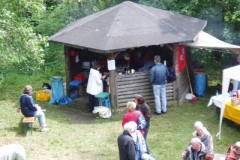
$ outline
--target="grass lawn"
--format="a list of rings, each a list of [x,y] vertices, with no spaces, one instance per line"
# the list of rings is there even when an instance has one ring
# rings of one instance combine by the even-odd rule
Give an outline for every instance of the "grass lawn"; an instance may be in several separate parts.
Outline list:
[[[0,138],[0,146],[12,143],[22,144],[26,150],[28,160],[71,160],[75,159],[88,160],[114,160],[118,159],[117,137],[122,131],[121,121],[124,113],[114,112],[110,119],[102,119],[96,118],[96,115],[86,112],[86,103],[76,104],[68,106],[58,106],[46,102],[34,101],[46,109],[46,120],[50,128],[50,132],[40,132],[38,121],[35,121],[33,135],[28,131],[27,137],[23,136],[22,114],[16,113],[16,110],[19,106],[19,99],[25,85],[30,83],[35,91],[40,90],[44,80],[33,77],[27,77],[17,78],[20,80],[12,82],[8,79],[15,79],[11,76],[5,80],[5,83],[0,84]],[[181,159],[181,154],[189,142],[192,136],[194,121],[201,120],[213,136],[214,140],[214,152],[225,154],[229,145],[240,140],[240,126],[232,122],[225,119],[223,120],[221,140],[215,136],[218,132],[219,122],[215,106],[207,107],[210,96],[215,93],[215,89],[209,87],[206,96],[201,98],[193,104],[187,101],[179,107],[175,106],[169,106],[167,114],[159,116],[152,114],[150,129],[148,136],[148,141],[152,156],[159,160],[174,160]],[[152,113],[154,112],[153,106],[151,106]]]

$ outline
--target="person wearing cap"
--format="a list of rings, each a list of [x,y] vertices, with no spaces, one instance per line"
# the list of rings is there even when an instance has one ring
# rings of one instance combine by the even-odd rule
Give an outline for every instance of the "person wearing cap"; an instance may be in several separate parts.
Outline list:
[[[240,141],[238,141],[233,145],[231,145],[228,149],[226,157],[226,160],[239,160],[240,158]]]
[[[24,93],[21,95],[20,100],[21,111],[24,116],[27,117],[37,117],[39,121],[41,127],[41,131],[47,131],[50,129],[46,127],[48,126],[47,125],[45,121],[45,115],[43,111],[42,112],[41,107],[35,104],[32,97],[32,90],[33,90],[31,85],[26,85],[24,89]]]

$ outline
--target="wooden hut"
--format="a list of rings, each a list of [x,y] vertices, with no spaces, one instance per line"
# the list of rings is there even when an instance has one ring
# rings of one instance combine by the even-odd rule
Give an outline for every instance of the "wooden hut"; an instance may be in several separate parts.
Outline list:
[[[72,81],[75,74],[83,68],[83,62],[89,61],[90,57],[105,57],[106,60],[115,60],[116,53],[132,48],[151,47],[156,47],[159,49],[159,53],[166,51],[166,53],[161,54],[163,60],[166,60],[163,56],[170,57],[167,60],[175,69],[177,78],[176,81],[167,84],[167,94],[168,104],[177,103],[175,104],[180,104],[184,101],[186,93],[189,91],[189,82],[187,74],[186,65],[190,56],[187,48],[180,45],[179,44],[187,42],[193,42],[199,33],[205,27],[207,22],[203,20],[163,10],[126,1],[120,4],[99,12],[78,20],[61,30],[57,33],[50,37],[50,41],[56,43],[60,43],[64,45],[66,65],[66,83],[68,84]],[[154,99],[151,85],[149,82],[149,70],[132,74],[119,75],[115,70],[109,70],[110,74],[110,83],[111,103],[114,108],[120,108],[125,105],[127,101],[133,100],[133,94],[141,94],[146,97],[147,103],[153,103]],[[67,91],[69,90],[69,86],[67,84]]]

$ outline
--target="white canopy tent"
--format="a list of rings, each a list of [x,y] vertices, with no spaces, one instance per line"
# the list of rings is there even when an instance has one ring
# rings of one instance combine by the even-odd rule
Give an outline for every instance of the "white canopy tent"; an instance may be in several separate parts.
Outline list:
[[[220,40],[209,34],[203,31],[200,31],[198,35],[196,37],[195,41],[191,43],[183,43],[183,45],[193,47],[200,48],[213,49],[228,49],[232,51],[233,53],[240,54],[240,46],[236,45],[233,45]],[[219,131],[216,136],[219,136],[219,140],[221,137],[222,121],[224,112],[225,110],[226,98],[229,85],[230,81],[230,79],[240,80],[240,75],[239,73],[240,69],[240,65],[237,66],[229,68],[223,70],[223,80],[222,85],[223,83],[222,94],[222,102],[220,118],[219,127]]]
[[[196,40],[194,42],[188,43],[183,43],[183,45],[192,47],[201,48],[208,48],[213,49],[211,48],[218,49],[228,49],[232,51],[234,53],[240,53],[240,46],[227,43],[218,39],[215,37],[203,31],[200,31],[198,35],[196,36]]]
[[[222,102],[220,118],[219,127],[219,131],[217,135],[217,137],[218,135],[220,140],[221,137],[221,135],[222,121],[225,108],[226,100],[226,96],[228,96],[227,93],[230,81],[230,79],[232,79],[240,81],[240,75],[239,73],[240,69],[240,65],[237,66],[229,68],[223,70],[223,80],[222,97]]]

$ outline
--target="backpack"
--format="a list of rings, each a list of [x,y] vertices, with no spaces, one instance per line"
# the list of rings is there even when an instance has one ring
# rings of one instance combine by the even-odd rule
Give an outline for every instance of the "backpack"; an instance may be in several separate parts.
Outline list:
[[[176,79],[175,69],[172,67],[168,67],[168,70],[169,74],[167,78],[167,83],[169,83],[175,81]]]
[[[138,125],[137,129],[140,130],[142,130],[146,127],[147,123],[145,119],[142,114],[141,115],[139,110],[138,112],[138,116],[139,114],[138,119]]]

